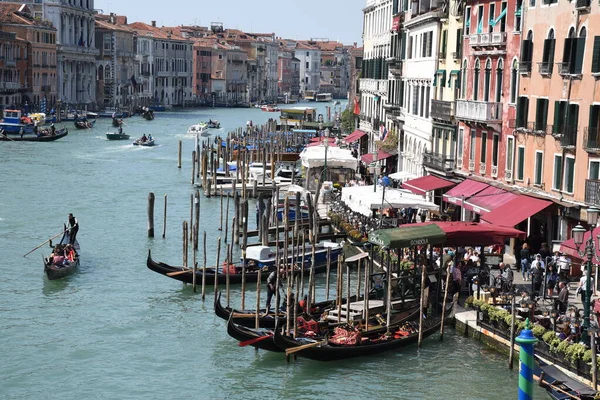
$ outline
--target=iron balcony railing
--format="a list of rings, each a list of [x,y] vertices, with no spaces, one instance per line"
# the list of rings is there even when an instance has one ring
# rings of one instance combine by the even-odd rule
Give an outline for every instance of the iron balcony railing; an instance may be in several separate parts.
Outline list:
[[[558,126],[553,126],[553,134],[560,142],[561,146],[566,147],[572,147],[576,146],[577,138],[578,126],[568,125],[563,125],[562,127]]]
[[[438,171],[445,172],[452,172],[456,167],[456,161],[454,157],[447,155],[443,155],[438,153],[426,151],[423,156],[423,166],[434,169]]]
[[[600,205],[600,180],[590,179],[586,179],[585,184],[585,201],[587,204],[596,205],[596,206]]]
[[[539,72],[541,75],[551,75],[553,71],[553,67],[554,63],[552,62],[538,62],[538,66]]]
[[[434,119],[446,121],[451,122],[455,114],[455,102],[453,101],[435,100],[431,100],[431,117]]]

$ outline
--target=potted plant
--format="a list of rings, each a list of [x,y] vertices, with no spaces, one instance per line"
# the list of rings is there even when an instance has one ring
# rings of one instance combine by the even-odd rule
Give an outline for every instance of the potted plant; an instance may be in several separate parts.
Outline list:
[[[577,361],[582,360],[586,349],[585,345],[579,343],[575,343],[568,346],[565,350],[565,359],[569,361],[573,366],[577,366]]]

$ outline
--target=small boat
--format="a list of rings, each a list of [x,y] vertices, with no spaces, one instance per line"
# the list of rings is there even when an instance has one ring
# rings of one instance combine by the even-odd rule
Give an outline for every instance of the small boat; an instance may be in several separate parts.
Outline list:
[[[303,338],[297,339],[283,335],[279,330],[275,330],[273,339],[275,344],[283,350],[307,345],[311,345],[295,352],[296,355],[318,361],[332,361],[370,355],[398,349],[418,341],[419,333],[418,323],[414,319],[395,326],[390,325],[390,335],[386,334],[387,329],[371,331],[364,333],[352,328],[337,327],[332,334],[323,338],[307,339]],[[422,338],[427,337],[439,331],[441,323],[441,316],[431,316],[423,320],[423,327]],[[419,310],[414,317],[418,318]]]
[[[133,143],[133,145],[140,146],[150,147],[155,146],[155,140],[153,139],[148,138],[145,140],[143,140],[143,136],[142,138],[136,139]]]
[[[115,127],[119,127],[123,124],[123,120],[119,118],[113,118],[112,121],[112,126]]]
[[[86,119],[80,119],[74,121],[74,124],[77,129],[89,129],[93,128],[94,125],[96,121],[97,120],[89,121]]]
[[[265,112],[278,112],[281,110],[274,104],[268,104],[260,107],[261,110]]]
[[[235,323],[233,317],[228,319],[227,332],[231,337],[239,341],[239,346],[242,347],[250,345],[256,348],[276,352],[282,352],[284,351],[275,344],[273,340],[274,333],[273,329],[265,328],[251,328]]]
[[[68,135],[68,131],[67,128],[56,130],[54,136],[49,129],[39,130],[37,135],[27,134],[23,135],[23,137],[17,136],[8,136],[5,134],[0,134],[0,141],[18,141],[41,142],[48,142],[57,140]]]
[[[142,114],[141,114],[144,119],[149,120],[153,120],[154,118],[154,111],[150,110],[151,109],[146,109],[144,110],[143,110]]]
[[[30,117],[22,115],[20,110],[12,110],[8,109],[4,111],[4,118],[0,122],[0,128],[6,133],[20,133],[21,129],[25,133],[34,133],[34,125],[33,121]]]
[[[59,279],[67,276],[71,274],[76,270],[80,263],[79,254],[80,247],[78,242],[75,240],[73,247],[75,250],[75,257],[73,261],[62,263],[58,265],[54,263],[55,260],[50,256],[44,258],[44,270],[49,280]],[[66,245],[70,243],[70,234],[65,224],[63,235],[59,244],[62,245]],[[52,242],[50,242],[50,243],[52,247]]]
[[[316,95],[316,101],[319,102],[329,102],[333,100],[333,97],[331,93],[320,93]]]
[[[537,365],[534,371],[534,379],[538,381],[541,379],[540,386],[546,389],[550,397],[555,400],[575,399],[586,400],[590,400],[597,399],[598,392],[572,378],[558,369],[556,366],[549,364],[541,359],[540,357],[536,356]]]
[[[219,121],[217,120],[209,120],[206,124],[208,128],[216,129],[220,129],[221,125]]]
[[[200,122],[200,123],[193,125],[189,127],[187,133],[190,134],[198,134],[203,135],[208,133],[208,126],[205,122]]]
[[[130,136],[124,133],[107,132],[106,134],[106,138],[109,140],[126,140],[130,138]]]

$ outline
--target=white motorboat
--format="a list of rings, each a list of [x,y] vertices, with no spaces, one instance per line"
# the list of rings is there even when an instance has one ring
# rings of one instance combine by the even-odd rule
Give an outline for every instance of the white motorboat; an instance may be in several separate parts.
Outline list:
[[[197,134],[204,135],[208,133],[209,132],[207,123],[201,122],[200,123],[193,125],[189,127],[187,133],[190,134]]]

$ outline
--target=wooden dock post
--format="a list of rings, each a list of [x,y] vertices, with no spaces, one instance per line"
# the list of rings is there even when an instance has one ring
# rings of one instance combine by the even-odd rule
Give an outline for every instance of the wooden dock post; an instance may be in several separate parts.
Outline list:
[[[188,229],[188,225],[187,221],[183,221],[183,230],[182,251],[182,259],[183,267],[186,268],[188,267],[188,257],[187,259],[188,253],[187,249],[188,243],[187,237]]]
[[[229,207],[229,197],[227,197],[225,215],[225,233],[224,235],[225,239],[225,243],[227,243],[228,237],[228,225],[229,219],[228,221]]]
[[[262,272],[259,270],[257,274],[256,298],[256,305],[255,324],[255,328],[258,329],[260,328],[260,300],[261,284]]]
[[[196,151],[193,151],[192,154],[192,171],[191,184],[194,185],[195,181],[196,172],[195,167],[196,169]]]
[[[326,301],[330,300],[329,299],[330,279],[331,256],[331,248],[327,246],[327,253],[326,258],[327,256],[326,263],[327,261],[326,268],[326,284],[325,288],[326,296]]]
[[[189,230],[190,228],[189,235],[189,241],[192,242],[193,238],[193,231],[192,226],[193,228],[194,212],[194,195],[192,194],[190,194],[190,211]]]
[[[178,168],[181,169],[182,165],[182,140],[179,140],[178,145]]]
[[[246,250],[247,249],[243,248],[242,253],[242,270],[241,275],[242,273],[241,292],[241,310],[245,309],[245,301],[246,279]]]
[[[202,298],[203,302],[205,300],[206,278],[207,257],[206,252],[206,240],[207,236],[206,235],[206,231],[204,231],[203,234],[203,261],[202,282]]]
[[[364,301],[363,314],[363,318],[365,322],[365,331],[368,331],[369,319],[369,293],[370,289],[369,280],[369,266],[365,264],[364,274],[365,286],[364,293],[365,291]]]
[[[193,248],[196,253],[198,250],[198,238],[199,234],[200,214],[200,195],[199,190],[196,190],[194,196],[195,217],[194,228],[194,246]]]
[[[221,194],[220,199],[220,226],[218,230],[221,231],[223,230],[223,197]]]
[[[425,297],[425,293],[426,271],[426,265],[421,265],[422,272],[421,275],[421,287],[420,302],[419,325],[418,344],[418,348],[420,348],[422,343],[423,329],[423,314],[426,310]]]
[[[163,221],[163,225],[162,238],[165,238],[166,234],[166,230],[167,212],[167,194],[164,194],[164,206]]]
[[[155,196],[153,192],[150,192],[148,196],[148,203],[147,208],[148,222],[147,231],[148,237],[154,238],[154,210]]]
[[[337,322],[341,324],[341,315],[342,303],[343,293],[342,295],[343,287],[343,270],[341,261],[341,257],[338,256],[337,263],[337,277],[336,281],[337,285],[337,291],[336,298],[338,317]]]
[[[217,240],[217,246],[216,261],[214,273],[214,293],[216,299],[218,287],[218,276],[220,257],[221,241],[221,237],[219,236]]]
[[[231,260],[230,256],[231,250],[231,244],[228,244],[227,247],[226,260],[225,264],[226,286],[226,292],[227,306],[229,309],[230,305],[230,273],[229,268],[231,264]]]
[[[450,266],[449,263],[446,269],[446,280],[443,300],[442,305],[442,314],[440,330],[440,341],[443,341],[444,330],[444,326],[446,307],[446,303],[448,295],[450,282],[451,282],[450,278],[451,274],[450,270]]]
[[[297,336],[297,330],[298,326],[297,322],[298,318],[298,305],[297,307],[299,296],[299,286],[298,277],[296,274],[294,284],[295,292],[294,299],[295,303],[294,310],[293,322],[294,320],[293,327],[293,337],[296,338]]]
[[[361,273],[360,275],[361,269],[361,263],[362,259],[359,259],[357,262],[357,283],[356,298],[357,300],[360,298],[361,286]]]
[[[351,283],[350,268],[350,264],[346,262],[346,273],[347,277],[346,298],[346,322],[350,323],[350,289]]]
[[[509,357],[508,366],[511,371],[513,368],[514,352],[515,336],[516,314],[516,301],[515,296],[513,293],[511,304],[511,317],[510,338]]]

